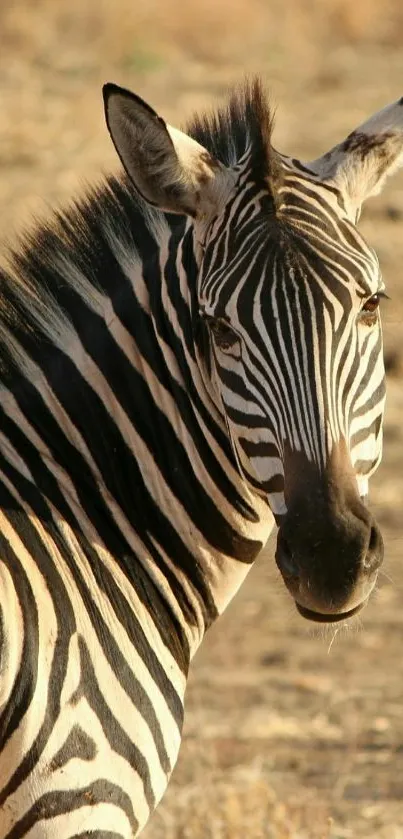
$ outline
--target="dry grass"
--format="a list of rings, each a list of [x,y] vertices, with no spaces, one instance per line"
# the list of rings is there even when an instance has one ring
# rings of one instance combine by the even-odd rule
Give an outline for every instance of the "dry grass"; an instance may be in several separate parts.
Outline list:
[[[176,783],[156,814],[148,832],[152,839],[194,839],[201,836],[205,839],[241,839],[252,836],[261,839],[331,839],[332,819],[327,815],[326,808],[318,800],[316,794],[306,789],[287,802],[280,801],[261,769],[256,763],[250,766],[242,765],[227,769],[225,773],[211,767],[197,774],[193,781],[181,787]],[[193,759],[196,765],[198,755],[194,754]]]
[[[235,50],[244,49],[251,42],[264,42],[269,50],[272,44],[287,43],[289,50],[320,53],[329,42],[400,46],[403,32],[403,9],[399,0],[386,0],[381,4],[371,0],[326,0],[290,0],[286,3],[280,0],[220,0],[205,0],[203,4],[190,0],[187,4],[177,0],[121,0],[116,4],[103,0],[72,0],[68,4],[51,0],[15,0],[0,7],[0,24],[2,35],[2,51],[6,50],[9,55],[18,51],[29,61],[46,62],[51,54],[53,63],[56,51],[56,66],[62,68],[75,62],[81,67],[102,63],[105,56],[113,63],[129,60],[136,49],[144,53],[154,50],[205,59],[212,62],[233,61]]]
[[[399,374],[403,345],[401,288],[403,195],[400,178],[393,181],[384,196],[368,206],[361,229],[377,249],[393,301],[385,318],[395,324],[385,332],[395,377],[391,382],[384,464],[373,487],[373,501],[387,536],[387,578],[362,619],[365,629],[337,635],[328,655],[330,639],[309,635],[274,575],[268,576],[271,559],[262,560],[237,599],[204,644],[196,662],[189,688],[184,748],[169,791],[147,831],[149,839],[349,839],[403,839],[403,728],[401,705],[403,674],[401,643],[403,628],[401,571],[403,472],[403,397]],[[279,105],[275,141],[282,150],[310,157],[327,148],[377,107],[400,95],[403,72],[403,5],[397,0],[203,0],[27,0],[0,3],[0,59],[0,222],[4,239],[31,214],[74,194],[80,181],[98,178],[101,170],[118,165],[103,124],[99,84],[109,78],[133,88],[173,120],[181,121],[193,110],[208,106],[246,73],[260,72],[267,80]]]

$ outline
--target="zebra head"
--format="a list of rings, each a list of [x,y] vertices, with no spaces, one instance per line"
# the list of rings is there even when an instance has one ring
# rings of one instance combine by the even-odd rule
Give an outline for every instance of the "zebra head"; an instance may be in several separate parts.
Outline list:
[[[240,473],[254,492],[266,497],[279,527],[276,558],[281,574],[301,613],[312,620],[333,622],[354,614],[367,601],[384,554],[379,528],[365,505],[369,478],[380,462],[385,387],[379,303],[385,289],[376,257],[355,227],[363,201],[379,190],[386,175],[400,162],[403,148],[403,106],[401,101],[381,111],[320,159],[305,164],[277,153],[271,145],[271,115],[258,83],[234,95],[227,110],[195,122],[187,135],[168,126],[140,99],[114,86],[105,86],[107,123],[120,158],[142,197],[163,211],[188,215],[185,237],[191,238],[198,312],[206,329],[208,350],[204,360],[209,390],[224,419]]]

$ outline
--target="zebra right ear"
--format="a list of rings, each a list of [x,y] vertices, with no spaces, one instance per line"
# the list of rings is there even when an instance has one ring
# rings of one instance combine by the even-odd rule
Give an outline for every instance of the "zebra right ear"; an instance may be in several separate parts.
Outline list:
[[[349,218],[354,222],[358,220],[363,202],[369,197],[380,192],[387,177],[403,165],[403,97],[377,113],[356,129],[343,141],[320,158],[306,165],[323,180],[332,183],[339,189],[344,199]]]
[[[164,211],[189,215],[195,217],[200,213],[207,214],[209,203],[213,204],[214,184],[220,171],[225,167],[211,156],[208,151],[186,134],[167,125],[150,106],[134,94],[109,82],[103,89],[106,120],[109,131],[117,152],[124,167],[138,191],[146,201]]]

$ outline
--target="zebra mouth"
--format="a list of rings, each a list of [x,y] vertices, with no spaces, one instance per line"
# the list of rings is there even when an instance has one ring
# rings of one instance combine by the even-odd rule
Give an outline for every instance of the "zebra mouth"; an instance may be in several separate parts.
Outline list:
[[[350,610],[338,613],[321,613],[307,608],[295,601],[297,609],[302,616],[308,620],[319,623],[334,623],[347,620],[359,612],[364,607],[367,602],[367,598]]]

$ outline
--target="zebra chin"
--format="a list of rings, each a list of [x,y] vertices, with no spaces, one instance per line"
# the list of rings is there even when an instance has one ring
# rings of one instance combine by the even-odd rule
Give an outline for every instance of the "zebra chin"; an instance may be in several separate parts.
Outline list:
[[[294,599],[296,607],[300,615],[306,619],[318,623],[334,623],[348,620],[359,613],[367,604],[371,593],[375,585],[377,577],[376,571],[370,579],[358,584],[350,594],[337,601],[333,601],[330,596],[323,593],[315,594],[310,590],[299,583],[297,591],[289,581],[285,581],[287,588]]]
[[[347,620],[358,614],[368,601],[368,597],[356,606],[346,611],[328,613],[318,612],[303,606],[295,600],[295,602],[297,609],[301,616],[314,622],[321,623],[334,623]]]

